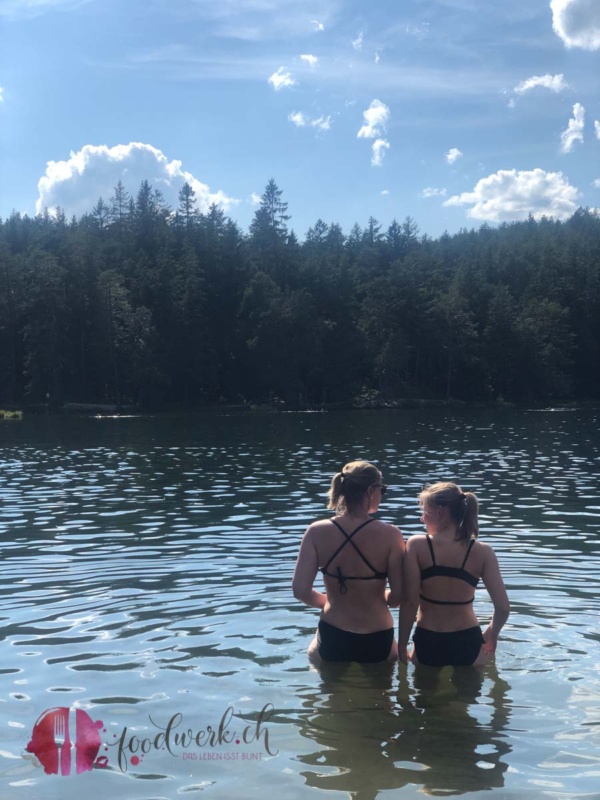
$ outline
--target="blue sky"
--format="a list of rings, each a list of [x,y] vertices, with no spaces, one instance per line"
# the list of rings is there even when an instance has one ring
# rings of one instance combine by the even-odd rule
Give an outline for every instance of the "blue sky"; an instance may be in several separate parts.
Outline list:
[[[372,0],[0,0],[0,217],[14,209],[29,214],[59,205],[70,215],[89,211],[100,195],[107,201],[120,178],[133,193],[145,177],[157,184],[173,206],[185,179],[195,187],[201,209],[216,201],[246,230],[268,179],[274,177],[289,204],[290,224],[301,239],[318,218],[341,224],[345,231],[373,216],[385,226],[410,214],[428,235],[547,213],[564,220],[580,205],[600,208],[600,0]]]

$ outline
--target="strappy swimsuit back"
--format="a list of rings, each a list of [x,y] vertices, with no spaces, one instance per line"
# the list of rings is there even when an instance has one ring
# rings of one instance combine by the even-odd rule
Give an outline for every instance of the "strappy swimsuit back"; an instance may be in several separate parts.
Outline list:
[[[330,521],[338,528],[345,538],[342,543],[321,569],[322,574],[332,577],[338,580],[340,593],[344,594],[349,590],[345,582],[349,580],[383,580],[387,579],[387,572],[379,572],[374,568],[353,540],[353,537],[363,528],[374,520],[370,519],[359,525],[351,534],[347,534],[339,523],[332,519]],[[371,576],[344,576],[339,565],[334,572],[327,571],[332,562],[340,552],[347,544],[351,544],[362,560],[374,574]]]
[[[479,579],[464,569],[466,563],[476,539],[471,539],[467,549],[467,552],[460,568],[454,567],[450,567],[436,564],[432,541],[428,534],[426,537],[432,560],[432,566],[421,570],[421,581],[440,576],[451,577],[461,580],[476,588],[478,584]],[[429,598],[421,594],[420,599],[433,604],[442,605],[467,605],[473,602],[474,596],[468,600],[462,601],[453,601],[437,600]]]

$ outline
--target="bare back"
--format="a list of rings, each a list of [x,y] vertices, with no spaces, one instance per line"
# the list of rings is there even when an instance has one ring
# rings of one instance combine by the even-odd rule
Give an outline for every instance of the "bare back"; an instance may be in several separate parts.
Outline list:
[[[457,541],[453,538],[432,535],[414,537],[414,553],[420,574],[420,599],[417,623],[424,628],[435,631],[448,631],[461,630],[477,625],[478,621],[473,609],[473,600],[477,583],[484,576],[487,546],[475,540],[467,540]]]
[[[395,526],[371,518],[367,520],[354,518],[349,515],[343,515],[330,520],[320,520],[309,527],[311,539],[316,551],[319,569],[324,572],[323,577],[327,595],[327,601],[321,617],[332,625],[359,633],[367,633],[393,627],[393,620],[386,602],[386,580],[391,570],[398,570],[393,558],[398,549],[398,540],[402,540],[400,532]]]

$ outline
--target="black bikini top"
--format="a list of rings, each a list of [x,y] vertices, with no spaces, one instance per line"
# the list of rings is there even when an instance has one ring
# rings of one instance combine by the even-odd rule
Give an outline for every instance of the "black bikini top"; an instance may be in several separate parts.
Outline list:
[[[340,525],[333,519],[330,520],[341,532],[344,535],[345,539],[326,563],[320,570],[323,574],[337,579],[339,583],[339,588],[340,594],[345,594],[349,590],[345,582],[349,580],[383,580],[387,579],[387,572],[380,572],[375,569],[368,560],[352,539],[359,531],[374,520],[370,519],[360,524],[349,536]],[[339,553],[349,542],[352,545],[363,561],[374,573],[372,576],[344,576],[339,565],[334,573],[328,571],[328,567]]]
[[[460,568],[454,567],[450,567],[436,564],[432,542],[430,536],[426,535],[427,542],[430,552],[433,564],[429,567],[421,570],[421,581],[440,576],[457,578],[464,581],[475,588],[477,587],[479,579],[464,569],[466,563],[475,541],[474,537],[472,538],[467,549],[467,552]],[[428,598],[421,594],[420,599],[430,603],[441,605],[466,605],[472,603],[474,599],[474,594],[471,599],[464,601],[452,601],[436,600]]]

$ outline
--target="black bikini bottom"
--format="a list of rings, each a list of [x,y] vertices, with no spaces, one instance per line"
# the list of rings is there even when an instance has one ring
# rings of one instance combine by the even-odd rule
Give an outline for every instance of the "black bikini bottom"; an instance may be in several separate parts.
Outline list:
[[[430,666],[467,666],[472,665],[479,655],[481,646],[484,642],[482,631],[478,625],[468,629],[450,632],[437,632],[419,627],[416,628],[413,637],[417,659],[422,664]]]
[[[318,625],[318,648],[321,658],[326,661],[340,662],[351,661],[366,663],[373,663],[388,660],[394,639],[394,628],[364,634],[346,631],[321,620]]]

